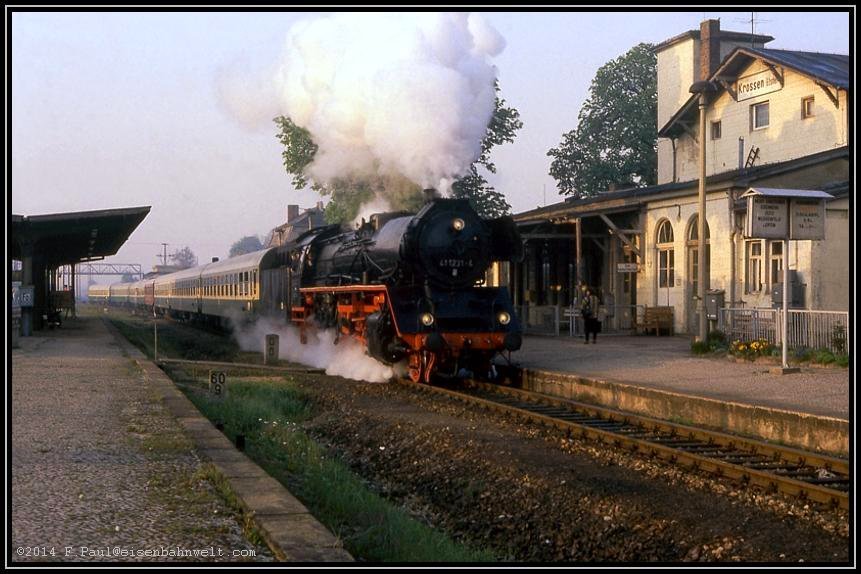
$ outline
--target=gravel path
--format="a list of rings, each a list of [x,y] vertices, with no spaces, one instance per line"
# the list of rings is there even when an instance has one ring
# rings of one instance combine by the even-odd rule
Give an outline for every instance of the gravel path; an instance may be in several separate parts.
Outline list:
[[[72,320],[47,337],[22,338],[22,348],[12,352],[12,561],[271,561],[273,557],[267,547],[249,543],[232,513],[201,473],[201,463],[175,420],[165,410],[131,361],[124,357],[99,318]],[[180,551],[194,555],[177,556]]]
[[[584,344],[582,338],[525,336],[522,349],[512,355],[512,359],[527,368],[566,372],[710,398],[750,404],[847,419],[849,411],[849,370],[840,368],[805,367],[800,374],[776,375],[768,373],[772,365],[760,363],[738,363],[725,358],[701,358],[691,356],[689,337],[599,336],[597,344]]]

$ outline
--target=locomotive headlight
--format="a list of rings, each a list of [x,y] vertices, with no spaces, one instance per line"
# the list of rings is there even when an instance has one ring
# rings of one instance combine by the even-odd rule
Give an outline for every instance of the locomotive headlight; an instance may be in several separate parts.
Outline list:
[[[509,313],[505,311],[502,311],[497,314],[497,318],[498,322],[502,325],[507,325],[510,323],[511,317]]]
[[[463,219],[459,218],[455,218],[452,222],[452,227],[455,231],[459,232],[463,230],[465,226],[465,223]]]
[[[430,327],[434,322],[434,316],[430,313],[425,312],[421,314],[420,319],[422,323],[426,327]]]

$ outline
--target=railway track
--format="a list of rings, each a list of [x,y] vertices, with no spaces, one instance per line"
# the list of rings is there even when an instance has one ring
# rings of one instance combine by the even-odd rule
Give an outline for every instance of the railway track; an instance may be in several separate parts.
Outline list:
[[[467,381],[458,389],[414,383],[408,380],[400,380],[401,384],[425,392],[439,394],[499,412],[509,413],[571,433],[633,451],[646,453],[683,466],[703,470],[772,492],[779,492],[848,510],[850,484],[848,460],[818,454],[728,434],[631,414],[523,390],[491,384]]]

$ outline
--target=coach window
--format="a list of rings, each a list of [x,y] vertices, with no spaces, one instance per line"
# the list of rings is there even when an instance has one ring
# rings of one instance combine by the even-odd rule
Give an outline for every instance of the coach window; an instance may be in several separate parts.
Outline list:
[[[672,227],[669,220],[665,220],[659,225],[656,244],[658,255],[658,269],[659,287],[668,288],[674,286],[674,239]]]

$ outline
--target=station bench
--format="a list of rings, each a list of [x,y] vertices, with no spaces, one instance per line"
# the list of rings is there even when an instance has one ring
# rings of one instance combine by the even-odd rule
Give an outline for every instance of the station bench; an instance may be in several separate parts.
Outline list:
[[[673,306],[652,306],[654,307],[645,306],[642,320],[637,323],[637,332],[647,332],[654,330],[656,335],[660,335],[660,330],[665,328],[670,335],[674,334]]]

